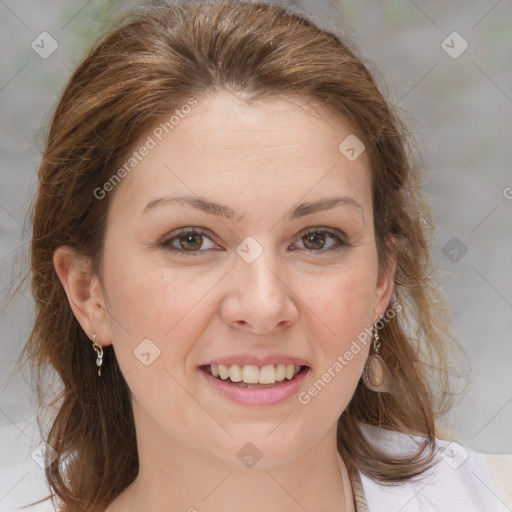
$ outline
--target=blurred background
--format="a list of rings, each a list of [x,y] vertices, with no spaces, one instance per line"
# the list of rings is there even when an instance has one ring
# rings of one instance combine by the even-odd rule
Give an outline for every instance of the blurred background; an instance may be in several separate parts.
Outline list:
[[[452,309],[454,330],[469,358],[472,382],[445,422],[446,427],[458,432],[465,445],[480,452],[512,454],[512,141],[512,2],[508,0],[453,1],[427,0],[322,0],[275,2],[309,14],[321,26],[337,32],[348,41],[376,75],[391,103],[398,109],[418,142],[425,166],[425,192],[437,218],[432,253],[448,304]],[[44,475],[37,456],[40,443],[34,417],[35,400],[23,376],[13,370],[16,359],[28,335],[33,317],[31,299],[27,282],[13,302],[6,302],[28,268],[27,247],[30,231],[28,213],[37,185],[36,174],[45,131],[59,96],[71,72],[100,31],[100,27],[137,3],[129,1],[79,0],[0,0],[0,41],[2,52],[0,87],[0,309],[0,511],[14,510],[45,495]]]

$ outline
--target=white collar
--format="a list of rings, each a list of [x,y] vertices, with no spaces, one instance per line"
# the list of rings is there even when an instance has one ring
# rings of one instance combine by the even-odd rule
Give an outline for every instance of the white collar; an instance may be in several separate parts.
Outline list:
[[[499,497],[485,464],[477,453],[454,442],[436,439],[438,459],[434,466],[422,474],[420,478],[391,486],[378,483],[359,472],[369,512],[500,512],[510,512]],[[366,438],[377,447],[386,452],[398,456],[415,453],[423,438],[368,425],[361,424],[361,428]]]

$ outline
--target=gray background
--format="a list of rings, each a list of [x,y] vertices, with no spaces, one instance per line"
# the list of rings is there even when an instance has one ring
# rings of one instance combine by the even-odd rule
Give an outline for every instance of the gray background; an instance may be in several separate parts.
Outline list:
[[[445,423],[458,432],[466,445],[481,452],[512,454],[512,275],[511,255],[512,186],[511,157],[512,109],[512,4],[511,0],[468,2],[459,1],[353,0],[334,2],[318,0],[292,4],[311,13],[319,24],[339,30],[364,58],[374,63],[388,89],[389,100],[396,105],[418,140],[426,165],[425,191],[435,214],[437,227],[432,252],[448,303],[452,309],[454,330],[469,357],[472,384]],[[0,124],[0,302],[2,310],[0,325],[0,511],[12,510],[44,495],[43,471],[30,456],[40,441],[34,429],[34,400],[22,376],[13,372],[14,363],[31,327],[32,305],[27,286],[9,305],[6,300],[27,269],[28,209],[34,195],[43,134],[62,88],[85,48],[95,39],[101,24],[131,6],[133,2],[0,0],[0,44],[3,49],[0,84],[1,119]],[[56,51],[44,60],[31,47],[31,42],[45,30],[59,43]],[[441,43],[455,30],[468,44],[467,50],[455,59],[444,50]],[[463,39],[446,39],[452,53],[462,48]]]

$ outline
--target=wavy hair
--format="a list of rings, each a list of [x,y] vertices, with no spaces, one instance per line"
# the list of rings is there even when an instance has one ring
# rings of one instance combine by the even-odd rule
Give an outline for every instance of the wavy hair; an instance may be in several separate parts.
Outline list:
[[[190,97],[199,99],[222,89],[240,93],[247,101],[294,97],[314,103],[348,124],[365,144],[370,160],[375,234],[380,266],[385,262],[390,236],[396,240],[395,300],[403,310],[384,324],[379,334],[383,342],[380,353],[394,377],[399,394],[374,393],[359,382],[352,399],[338,420],[338,449],[348,467],[358,469],[372,479],[391,484],[421,475],[434,462],[437,421],[452,406],[448,365],[451,346],[460,346],[450,330],[451,319],[435,280],[428,242],[434,227],[433,215],[421,192],[422,171],[414,157],[414,141],[370,70],[372,63],[364,63],[339,35],[319,27],[305,15],[280,7],[260,3],[223,0],[218,2],[193,1],[141,8],[120,17],[92,47],[70,77],[52,116],[38,173],[39,185],[32,212],[31,283],[36,309],[35,323],[22,355],[35,372],[41,405],[51,401],[55,410],[44,436],[58,457],[45,469],[53,498],[62,511],[102,511],[137,477],[138,458],[130,393],[111,347],[107,347],[102,379],[97,378],[95,366],[83,364],[90,357],[90,342],[73,314],[53,264],[53,252],[65,244],[91,260],[93,270],[101,277],[105,225],[111,194],[99,201],[93,192],[106,183],[142,135]],[[380,451],[362,434],[361,423],[409,433],[421,433],[426,440],[417,453],[403,459]],[[58,375],[59,388],[52,394],[45,379],[48,369]]]

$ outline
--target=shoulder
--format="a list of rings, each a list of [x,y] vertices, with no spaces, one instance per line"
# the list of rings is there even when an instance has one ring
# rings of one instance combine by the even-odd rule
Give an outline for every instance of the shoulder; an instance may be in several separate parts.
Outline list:
[[[512,487],[510,468],[512,456],[497,456],[503,458],[491,460],[457,442],[436,439],[436,464],[418,478],[405,483],[396,484],[391,486],[377,483],[364,475],[360,474],[362,484],[370,512],[383,512],[400,510],[401,512],[449,510],[453,512],[509,512],[509,504],[496,475],[501,475],[504,490]],[[363,431],[368,440],[384,451],[400,456],[416,451],[423,438],[362,424]],[[490,471],[488,464],[494,461],[494,469]]]

